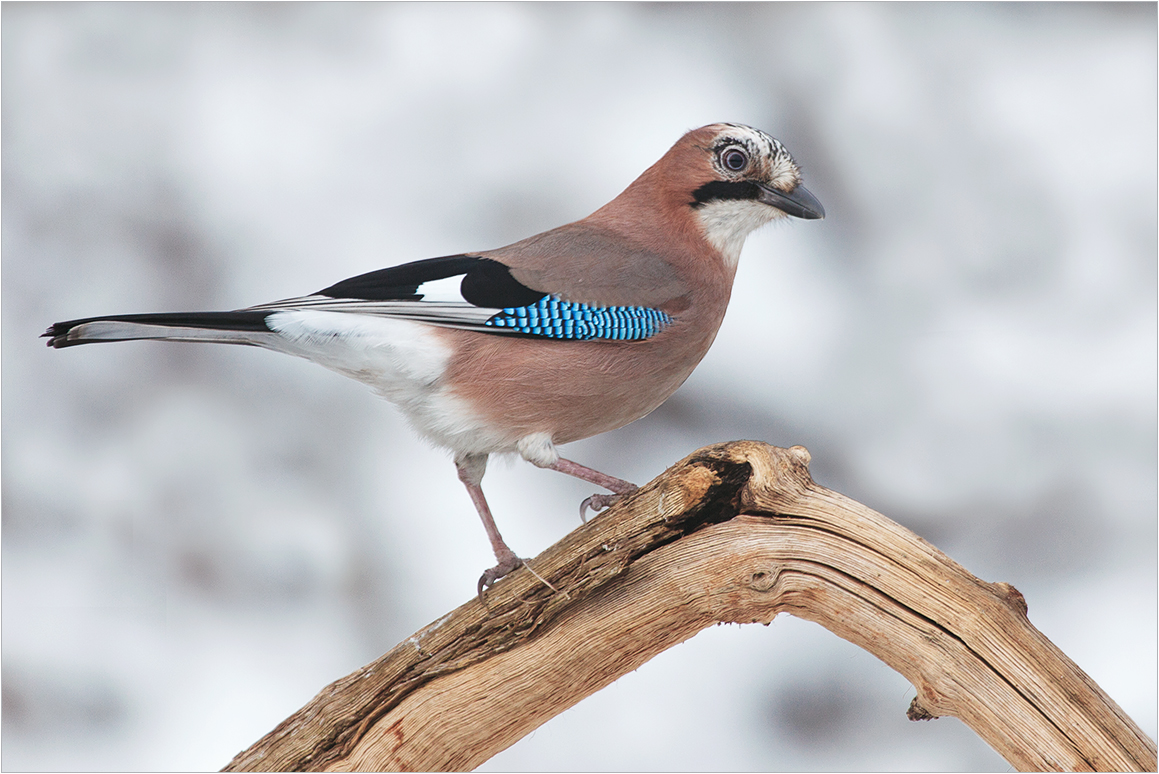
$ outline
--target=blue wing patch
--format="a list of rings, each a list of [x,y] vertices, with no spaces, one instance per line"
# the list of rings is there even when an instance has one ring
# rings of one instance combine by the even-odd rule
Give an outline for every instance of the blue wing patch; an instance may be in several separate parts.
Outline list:
[[[599,339],[633,341],[648,339],[672,322],[672,318],[660,310],[636,306],[612,306],[604,307],[564,301],[555,296],[546,296],[537,302],[526,306],[505,308],[485,321],[484,325],[507,329],[524,334],[558,339],[579,340]]]

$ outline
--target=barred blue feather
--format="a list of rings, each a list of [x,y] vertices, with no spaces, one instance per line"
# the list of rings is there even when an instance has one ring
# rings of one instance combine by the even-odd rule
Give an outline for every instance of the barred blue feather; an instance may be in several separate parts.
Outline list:
[[[505,308],[487,320],[484,325],[510,329],[520,333],[558,339],[579,340],[597,339],[635,341],[648,339],[673,321],[671,317],[660,310],[636,306],[615,306],[603,307],[565,301],[548,294],[533,305]]]

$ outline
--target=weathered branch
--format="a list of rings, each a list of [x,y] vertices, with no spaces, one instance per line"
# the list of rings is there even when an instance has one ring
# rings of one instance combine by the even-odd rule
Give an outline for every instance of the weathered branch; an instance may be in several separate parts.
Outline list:
[[[869,651],[910,680],[917,689],[911,719],[956,715],[1020,770],[1156,770],[1156,746],[1095,683],[1028,622],[1023,595],[1007,584],[982,582],[917,536],[881,515],[811,481],[808,451],[740,441],[699,450],[600,517],[575,531],[530,563],[558,592],[522,569],[495,585],[484,606],[474,599],[422,630],[370,665],[334,683],[231,763],[226,770],[471,770],[556,715],[661,652],[717,622],[770,622],[780,611],[813,621]]]

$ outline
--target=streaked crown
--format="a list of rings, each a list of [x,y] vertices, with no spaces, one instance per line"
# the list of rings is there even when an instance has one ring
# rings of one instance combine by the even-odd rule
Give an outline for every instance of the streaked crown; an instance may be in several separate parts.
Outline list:
[[[740,124],[718,124],[711,128],[720,127],[709,147],[712,165],[721,180],[728,181],[755,180],[789,192],[802,182],[799,168],[788,151],[779,140],[758,129]]]

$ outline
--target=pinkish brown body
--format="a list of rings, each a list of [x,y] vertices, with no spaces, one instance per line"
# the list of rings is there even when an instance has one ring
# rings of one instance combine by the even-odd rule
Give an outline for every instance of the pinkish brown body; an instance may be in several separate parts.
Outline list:
[[[631,484],[560,458],[555,446],[622,427],[654,410],[685,381],[710,348],[725,315],[744,238],[761,225],[787,215],[810,219],[824,216],[821,206],[801,184],[800,171],[782,144],[758,130],[735,124],[714,124],[689,132],[620,195],[587,218],[498,249],[414,262],[345,280],[313,295],[231,312],[103,317],[58,323],[47,331],[51,347],[138,338],[252,344],[300,356],[363,382],[400,407],[422,436],[453,451],[460,476],[480,513],[499,562],[480,579],[480,589],[522,563],[501,539],[479,486],[490,454],[516,452],[535,464],[576,475],[622,494],[635,488]],[[661,320],[654,328],[627,321],[614,335],[496,327],[514,309],[556,314],[539,303],[576,304],[602,315],[648,313]],[[431,290],[446,280],[462,282],[451,301],[436,300]],[[596,496],[597,506],[613,498]]]

